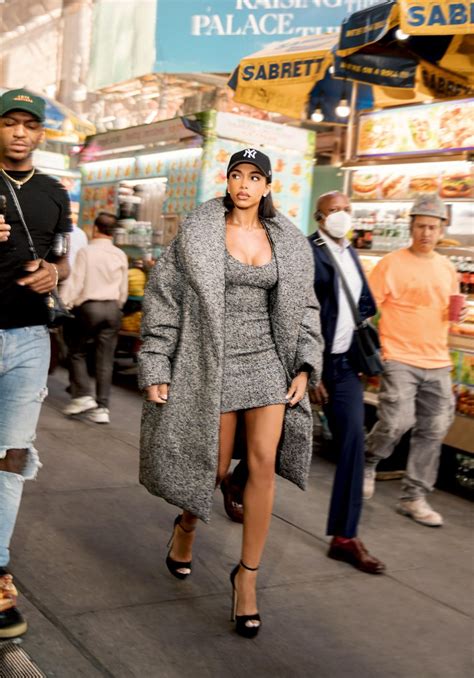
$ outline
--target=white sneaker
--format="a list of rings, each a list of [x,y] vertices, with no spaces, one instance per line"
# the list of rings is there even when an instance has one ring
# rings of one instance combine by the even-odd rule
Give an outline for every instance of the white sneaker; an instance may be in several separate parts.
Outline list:
[[[367,467],[364,469],[363,490],[363,498],[368,500],[372,498],[374,494],[375,490],[375,483],[376,473],[375,468],[371,467]]]
[[[109,424],[110,422],[109,409],[104,407],[97,407],[87,412],[85,418],[92,422],[100,424]]]
[[[411,501],[407,500],[400,501],[396,508],[397,512],[408,517],[410,517],[415,521],[423,525],[431,527],[439,527],[443,525],[443,517],[432,509],[424,497],[420,497]]]
[[[79,414],[98,407],[97,403],[93,397],[89,396],[85,396],[83,397],[73,398],[69,404],[61,412],[66,416]]]

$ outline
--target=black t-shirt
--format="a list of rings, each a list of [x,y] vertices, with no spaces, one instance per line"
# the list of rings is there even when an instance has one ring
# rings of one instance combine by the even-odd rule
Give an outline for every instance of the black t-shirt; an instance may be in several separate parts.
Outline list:
[[[47,317],[45,309],[44,296],[18,285],[15,281],[25,275],[24,266],[26,262],[32,259],[26,235],[11,195],[0,174],[0,194],[6,196],[7,206],[5,220],[11,227],[10,238],[5,242],[0,242],[0,329],[5,329],[46,324]],[[69,198],[65,189],[59,181],[37,170],[32,178],[19,189],[14,188],[39,258],[54,262],[55,258],[50,252],[56,233],[65,233],[72,230]],[[28,175],[29,171],[8,171],[10,177],[20,180]]]

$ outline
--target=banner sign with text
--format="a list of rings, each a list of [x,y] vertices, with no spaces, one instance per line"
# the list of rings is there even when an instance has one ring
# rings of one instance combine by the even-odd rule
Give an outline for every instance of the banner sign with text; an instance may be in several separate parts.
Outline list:
[[[387,87],[408,88],[413,88],[415,84],[415,77],[417,65],[417,61],[413,59],[362,54],[354,54],[347,57],[335,57],[334,61],[335,71],[335,77],[345,78],[362,83],[379,85]]]
[[[352,12],[377,4],[381,0],[157,0],[156,47],[155,71],[172,73],[193,72],[231,72],[244,56],[261,49],[274,42],[292,38],[320,35],[325,33],[338,31],[343,18]]]

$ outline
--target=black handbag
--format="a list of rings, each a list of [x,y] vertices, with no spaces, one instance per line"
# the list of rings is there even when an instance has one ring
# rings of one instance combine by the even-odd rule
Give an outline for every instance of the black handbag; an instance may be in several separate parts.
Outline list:
[[[377,330],[368,320],[362,320],[346,279],[338,262],[325,241],[321,237],[314,242],[320,246],[325,246],[327,252],[333,264],[338,275],[350,307],[354,319],[355,325],[353,340],[352,344],[349,350],[349,359],[353,367],[357,372],[365,374],[367,376],[377,376],[383,372],[383,365],[380,353],[381,346]]]
[[[46,308],[47,326],[52,328],[57,327],[62,324],[65,320],[74,319],[74,315],[68,310],[61,300],[55,288],[44,296],[44,301]],[[28,246],[33,260],[38,260],[39,258],[30,233],[25,221],[22,209],[13,187],[2,173],[2,177],[10,193],[19,216],[28,242]]]

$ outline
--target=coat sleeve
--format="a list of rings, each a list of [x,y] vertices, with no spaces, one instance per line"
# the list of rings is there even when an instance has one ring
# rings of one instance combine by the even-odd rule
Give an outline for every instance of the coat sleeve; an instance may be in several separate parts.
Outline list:
[[[307,301],[304,315],[300,328],[297,344],[295,366],[297,372],[305,368],[311,370],[309,380],[309,386],[314,389],[321,379],[322,369],[322,358],[324,346],[324,341],[321,333],[320,320],[320,307],[312,283],[307,292]]]
[[[183,282],[183,277],[177,254],[177,239],[175,239],[153,270],[146,288],[143,303],[142,338],[143,342],[138,356],[139,364],[139,387],[143,389],[148,386],[156,384],[169,384],[171,380],[171,369],[172,361],[179,338],[181,326],[181,317]]]

